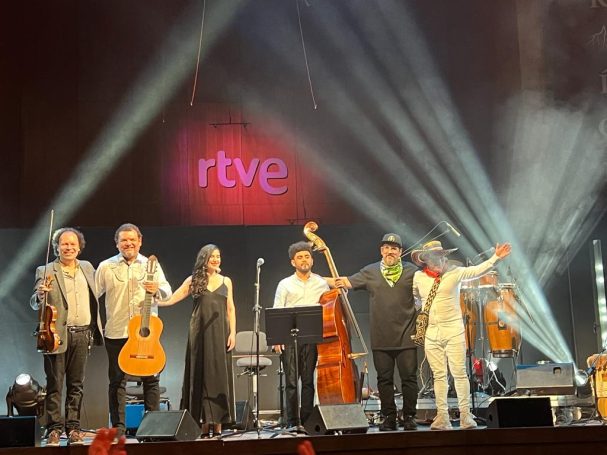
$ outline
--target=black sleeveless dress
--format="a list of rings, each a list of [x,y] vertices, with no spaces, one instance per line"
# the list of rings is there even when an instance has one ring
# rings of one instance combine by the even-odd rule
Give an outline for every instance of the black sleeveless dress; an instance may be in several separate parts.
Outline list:
[[[227,424],[233,422],[235,414],[234,405],[232,361],[231,352],[227,352],[226,344],[228,339],[229,329],[226,306],[228,291],[225,281],[213,292],[207,290],[200,296],[194,300],[193,312],[190,321],[188,343],[186,353],[184,377],[180,409],[187,409],[198,423]]]

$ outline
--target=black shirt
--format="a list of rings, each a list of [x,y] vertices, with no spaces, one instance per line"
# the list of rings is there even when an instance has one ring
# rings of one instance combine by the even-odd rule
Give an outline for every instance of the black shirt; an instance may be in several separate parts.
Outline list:
[[[380,270],[380,261],[366,266],[357,273],[348,278],[354,290],[365,289],[370,293],[370,329],[371,349],[380,350],[388,350],[416,348],[410,337],[415,333],[415,326],[416,312],[412,290],[413,277],[418,268],[410,263],[404,262],[402,275],[393,287],[389,285]]]

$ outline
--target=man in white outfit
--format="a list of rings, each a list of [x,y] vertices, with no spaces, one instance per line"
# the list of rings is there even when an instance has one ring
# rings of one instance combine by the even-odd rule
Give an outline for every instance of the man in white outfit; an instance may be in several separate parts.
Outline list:
[[[447,255],[457,249],[443,249],[440,241],[431,241],[411,253],[413,262],[425,268],[416,272],[413,279],[413,293],[416,300],[424,307],[429,296],[434,294],[429,311],[429,316],[424,345],[425,353],[434,376],[434,387],[437,410],[437,414],[431,426],[432,430],[447,430],[452,428],[449,418],[447,397],[448,391],[447,367],[454,379],[460,414],[460,428],[465,429],[475,428],[477,425],[470,410],[470,388],[465,364],[466,356],[466,347],[465,332],[460,305],[460,281],[478,278],[491,270],[498,260],[505,258],[512,251],[509,243],[497,244],[494,256],[479,265],[468,267],[459,267],[448,264]]]

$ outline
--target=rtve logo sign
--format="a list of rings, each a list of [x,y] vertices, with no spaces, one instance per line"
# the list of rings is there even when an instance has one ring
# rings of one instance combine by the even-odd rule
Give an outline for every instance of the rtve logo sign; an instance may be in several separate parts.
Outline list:
[[[287,185],[277,185],[281,182],[273,182],[286,179],[288,176],[288,170],[284,161],[278,158],[269,158],[260,163],[259,158],[253,158],[247,168],[240,158],[227,158],[224,151],[217,151],[217,158],[205,159],[200,159],[198,165],[198,179],[200,188],[206,188],[208,185],[209,172],[215,172],[220,185],[226,188],[234,188],[239,180],[246,187],[252,187],[256,174],[258,174],[258,182],[265,193],[272,195],[280,195],[285,193],[288,189]],[[228,172],[232,170],[232,163],[236,171],[235,179],[228,176]],[[235,173],[230,172],[230,176]]]

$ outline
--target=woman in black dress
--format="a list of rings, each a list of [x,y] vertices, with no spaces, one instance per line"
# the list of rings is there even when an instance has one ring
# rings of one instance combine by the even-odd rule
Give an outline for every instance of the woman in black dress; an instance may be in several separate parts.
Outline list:
[[[203,437],[211,434],[220,436],[222,425],[235,421],[231,352],[235,345],[236,321],[231,279],[220,274],[221,255],[217,246],[210,244],[204,246],[198,253],[193,272],[162,306],[172,305],[191,295],[194,302],[190,324],[181,403],[180,408],[189,410],[195,420],[201,424]]]

